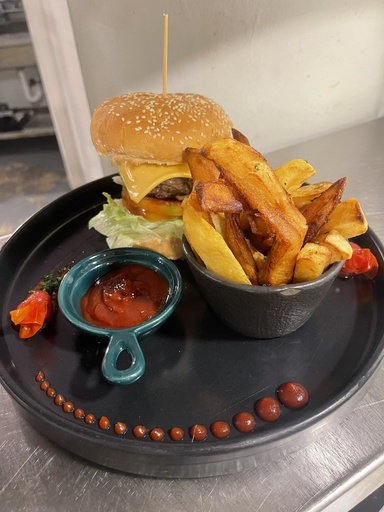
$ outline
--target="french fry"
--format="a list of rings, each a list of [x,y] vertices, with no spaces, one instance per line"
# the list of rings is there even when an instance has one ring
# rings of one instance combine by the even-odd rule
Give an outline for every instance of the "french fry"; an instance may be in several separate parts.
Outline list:
[[[291,196],[296,207],[301,210],[309,205],[312,201],[318,197],[326,190],[332,185],[332,182],[324,181],[312,184],[304,185],[299,188],[291,193]]]
[[[207,269],[224,278],[237,283],[244,284],[252,284],[243,270],[241,266],[218,231],[201,216],[200,212],[196,211],[190,203],[188,197],[183,204],[184,233],[190,245],[205,265]],[[209,244],[206,243],[209,239]]]
[[[225,228],[225,214],[221,213],[216,213],[218,214],[212,213],[206,213],[206,215],[210,216],[211,222],[214,227],[221,235],[225,240],[225,233],[226,235]]]
[[[234,134],[234,138],[222,139],[206,145],[199,150],[188,148],[185,152],[185,160],[189,163],[194,181],[192,193],[183,203],[184,232],[195,253],[208,269],[220,276],[238,283],[265,285],[280,285],[310,281],[320,276],[332,263],[349,259],[353,252],[347,239],[362,235],[369,227],[359,202],[353,198],[341,202],[347,178],[342,178],[333,183],[325,181],[311,184],[305,182],[316,173],[312,166],[300,159],[290,161],[273,171],[265,158],[245,141],[241,142],[241,135]]]
[[[213,162],[207,159],[200,153],[198,149],[189,147],[184,150],[183,154],[183,158],[184,162],[188,164],[191,174],[193,180],[197,182],[204,182],[213,181],[219,178],[219,171]]]
[[[200,204],[198,200],[195,188],[193,186],[193,188],[189,196],[184,200],[183,205],[184,207],[184,201],[188,201],[189,206],[195,209],[205,221],[212,225],[213,225],[212,217],[211,216],[208,212],[204,212],[201,208]]]
[[[264,254],[257,250],[251,245],[251,249],[254,260],[256,265],[257,272],[258,274],[261,270],[265,262],[266,258],[266,257]]]
[[[309,281],[321,276],[325,269],[329,266],[331,258],[331,252],[327,247],[312,243],[306,243],[298,254],[293,279],[293,283],[299,283]]]
[[[366,232],[368,228],[368,224],[366,218],[359,202],[356,198],[350,198],[338,204],[330,216],[328,221],[322,227],[319,234],[327,233],[333,230],[337,230],[343,237],[347,239],[359,236]]]
[[[227,185],[225,181],[220,179],[214,181],[202,183],[198,181],[195,185],[196,194],[202,210],[204,211],[216,213],[220,212],[227,213],[239,213],[246,209],[243,204],[243,202],[237,191]]]
[[[225,216],[225,226],[226,234],[225,238],[226,242],[251,282],[254,285],[258,284],[256,263],[249,245],[242,230],[239,225],[239,215],[233,215],[229,214]]]
[[[286,222],[276,233],[276,238],[269,252],[264,264],[259,273],[259,283],[273,285],[277,286],[290,283],[292,279],[297,256],[302,244],[303,239],[302,235],[295,227]]]
[[[340,261],[350,259],[353,251],[352,248],[346,239],[336,230],[331,230],[330,232],[320,235],[316,238],[316,242],[323,246],[327,247],[330,250],[331,254],[330,264]]]
[[[279,181],[286,191],[291,194],[298,189],[310,178],[316,173],[315,169],[307,162],[301,159],[295,159],[290,161],[275,169],[273,169]]]
[[[269,227],[263,218],[259,214],[255,213],[247,216],[249,227],[251,232],[248,234],[248,238],[253,247],[263,254],[267,254],[271,248],[275,240],[275,233],[271,231]]]
[[[341,178],[334,183],[318,197],[306,208],[302,212],[308,223],[308,229],[304,240],[304,244],[308,242],[313,242],[323,226],[327,221],[332,212],[339,203],[346,185],[346,178]]]
[[[260,272],[259,279],[260,284],[267,284],[276,285],[290,282],[292,278],[297,255],[302,245],[307,228],[305,219],[292,203],[278,179],[262,155],[252,148],[232,139],[221,139],[205,146],[201,151],[204,156],[213,161],[226,180],[236,188],[252,210],[259,212],[275,235],[275,241]]]

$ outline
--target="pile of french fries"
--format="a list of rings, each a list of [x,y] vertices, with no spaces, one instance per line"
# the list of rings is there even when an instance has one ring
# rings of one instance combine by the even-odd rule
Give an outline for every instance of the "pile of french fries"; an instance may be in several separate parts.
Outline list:
[[[342,178],[334,182],[306,183],[317,172],[309,163],[300,159],[290,161],[273,170],[262,155],[249,145],[246,139],[227,138],[218,140],[199,149],[187,148],[184,152],[184,159],[189,165],[193,180],[193,191],[183,204],[183,218],[185,235],[195,254],[209,270],[219,276],[237,283],[257,285],[280,285],[310,281],[320,276],[332,263],[349,259],[352,255],[352,249],[347,240],[367,232],[368,225],[360,204],[356,198],[342,200],[347,178]]]

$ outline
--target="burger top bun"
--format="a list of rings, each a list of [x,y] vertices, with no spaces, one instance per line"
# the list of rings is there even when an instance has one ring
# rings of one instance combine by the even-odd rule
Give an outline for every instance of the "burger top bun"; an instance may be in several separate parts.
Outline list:
[[[182,152],[187,147],[199,148],[213,139],[228,137],[232,136],[232,124],[226,112],[216,103],[210,99],[198,94],[175,93],[163,94],[138,92],[125,94],[109,99],[96,108],[91,123],[90,129],[92,141],[99,154],[137,163],[147,162],[172,165],[182,162]]]

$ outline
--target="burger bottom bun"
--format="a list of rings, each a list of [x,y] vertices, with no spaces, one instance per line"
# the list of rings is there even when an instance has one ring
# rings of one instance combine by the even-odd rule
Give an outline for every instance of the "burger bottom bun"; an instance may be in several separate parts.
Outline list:
[[[160,239],[154,236],[155,237],[148,237],[136,243],[133,247],[143,248],[155,251],[172,260],[184,259],[184,254],[182,246],[182,242],[180,238],[176,237],[171,237]]]

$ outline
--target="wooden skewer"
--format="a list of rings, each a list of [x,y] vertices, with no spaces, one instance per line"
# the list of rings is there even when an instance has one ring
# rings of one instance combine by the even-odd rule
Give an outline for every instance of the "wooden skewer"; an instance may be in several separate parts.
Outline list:
[[[167,92],[167,78],[168,56],[168,16],[169,15],[165,14],[163,15],[164,19],[163,44],[163,95],[166,96]]]

